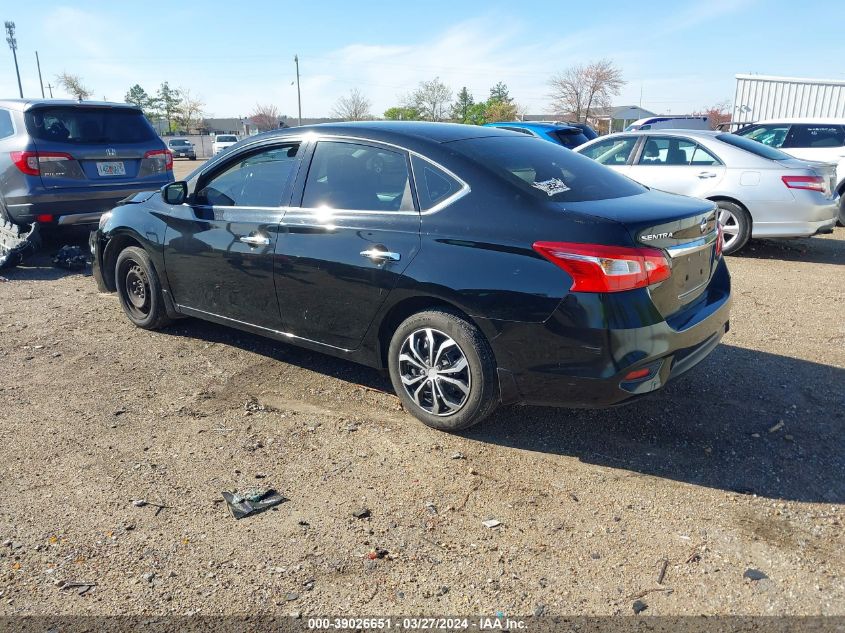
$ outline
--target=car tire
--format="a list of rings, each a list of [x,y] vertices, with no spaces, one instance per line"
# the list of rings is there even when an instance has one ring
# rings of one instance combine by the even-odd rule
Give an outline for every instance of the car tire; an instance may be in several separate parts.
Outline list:
[[[837,224],[840,226],[845,227],[845,197],[840,197],[839,213],[838,218]]]
[[[171,321],[166,312],[160,281],[148,254],[142,247],[127,247],[120,252],[115,263],[115,282],[121,306],[131,322],[140,328],[152,330],[167,326]]]
[[[479,329],[457,313],[444,309],[433,309],[414,314],[402,322],[393,334],[388,351],[388,368],[392,384],[406,410],[428,426],[440,430],[453,432],[468,428],[480,422],[494,411],[499,402],[496,362],[488,342]]]
[[[717,202],[719,222],[722,226],[723,240],[722,250],[723,254],[728,255],[735,253],[746,245],[751,236],[752,218],[746,209],[733,202],[721,200]]]

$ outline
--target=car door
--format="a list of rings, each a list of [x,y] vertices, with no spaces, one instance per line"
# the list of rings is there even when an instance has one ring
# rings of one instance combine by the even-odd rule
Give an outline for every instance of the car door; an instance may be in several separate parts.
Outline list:
[[[628,175],[630,170],[629,160],[639,137],[633,136],[618,136],[605,139],[601,141],[594,143],[583,149],[579,148],[577,151],[583,155],[592,159],[623,174]]]
[[[196,186],[187,203],[189,211],[166,217],[164,253],[166,273],[173,299],[181,308],[276,330],[282,325],[273,279],[274,257],[279,227],[300,161],[300,145],[296,142],[276,142],[241,151],[199,176]]]
[[[286,333],[341,349],[358,348],[375,315],[419,249],[420,218],[413,197],[408,154],[396,148],[366,141],[327,139],[316,143],[308,171],[301,183],[302,191],[298,204],[287,211],[276,247],[276,288]]]
[[[673,136],[648,135],[643,137],[643,142],[638,155],[628,174],[633,179],[649,187],[660,190],[689,196],[704,197],[718,186],[725,173],[725,166],[714,154],[690,139]]]

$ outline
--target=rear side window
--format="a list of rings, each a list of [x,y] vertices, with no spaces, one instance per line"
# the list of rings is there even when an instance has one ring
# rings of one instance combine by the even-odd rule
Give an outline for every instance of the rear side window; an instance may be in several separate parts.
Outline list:
[[[781,147],[786,139],[790,127],[787,123],[777,125],[765,125],[753,126],[745,129],[737,133],[743,137],[748,138],[768,146],[777,148]]]
[[[538,139],[509,137],[485,137],[456,141],[451,144],[455,149],[488,168],[495,174],[536,197],[548,198],[556,202],[610,199],[637,195],[646,191],[644,187],[588,158],[568,150],[561,146]]]
[[[0,108],[0,139],[12,136],[14,133],[14,128],[13,126],[10,112]]]
[[[579,153],[605,165],[625,165],[637,141],[637,137],[628,137],[618,138],[607,139],[594,144]]]
[[[30,135],[38,140],[66,143],[85,144],[118,144],[139,143],[153,140],[157,137],[152,127],[140,111],[124,108],[108,108],[63,106],[61,107],[40,108],[27,111],[25,116],[27,129]]]
[[[682,166],[689,165],[697,144],[688,140],[671,137],[650,137],[646,137],[644,148],[639,160],[639,165],[655,165]]]
[[[726,133],[715,136],[717,140],[750,152],[758,156],[772,160],[787,160],[792,157],[779,150],[746,137],[735,134]]]
[[[461,190],[462,184],[448,174],[427,161],[416,156],[412,156],[412,164],[418,198],[421,210],[428,210]]]
[[[794,148],[811,148],[842,147],[845,143],[845,133],[841,125],[833,125],[794,124],[791,128],[790,132],[783,147]]]
[[[196,195],[197,204],[227,207],[278,207],[282,205],[285,192],[297,162],[298,145],[265,148],[226,165],[223,171],[218,173],[203,185]]]
[[[354,143],[327,141],[321,141],[317,144],[307,178],[302,204],[306,208],[328,207],[332,209],[386,211],[415,211],[412,198],[406,154],[379,147]]]

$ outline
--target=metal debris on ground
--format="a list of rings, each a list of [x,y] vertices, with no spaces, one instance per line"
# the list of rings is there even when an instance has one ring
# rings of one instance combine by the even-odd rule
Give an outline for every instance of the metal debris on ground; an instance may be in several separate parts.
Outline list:
[[[21,226],[0,220],[0,269],[16,267],[28,256],[35,253],[41,244],[39,227],[37,223]]]
[[[229,511],[235,519],[239,519],[263,512],[288,500],[275,490],[271,488],[252,488],[240,493],[227,491],[223,491],[222,495],[227,504]]]
[[[75,245],[64,245],[54,257],[52,261],[55,266],[69,270],[80,270],[85,268],[88,264],[88,260],[80,247]]]

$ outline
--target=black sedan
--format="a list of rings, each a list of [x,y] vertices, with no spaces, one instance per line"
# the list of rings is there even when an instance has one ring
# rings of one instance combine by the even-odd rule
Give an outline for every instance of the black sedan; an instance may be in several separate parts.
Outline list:
[[[654,391],[707,357],[729,328],[730,284],[713,203],[649,190],[600,165],[552,143],[489,127],[403,122],[370,122],[289,128],[246,139],[196,170],[188,180],[135,196],[105,216],[91,238],[95,276],[101,291],[117,291],[126,316],[137,326],[154,330],[184,315],[206,319],[387,370],[405,409],[435,429],[458,430],[479,422],[502,402],[602,408]]]

